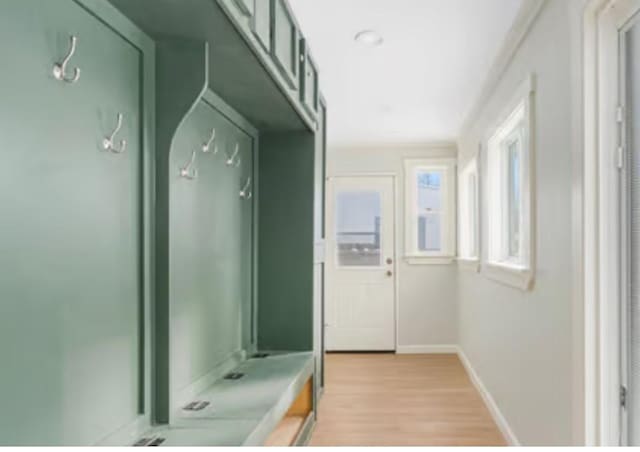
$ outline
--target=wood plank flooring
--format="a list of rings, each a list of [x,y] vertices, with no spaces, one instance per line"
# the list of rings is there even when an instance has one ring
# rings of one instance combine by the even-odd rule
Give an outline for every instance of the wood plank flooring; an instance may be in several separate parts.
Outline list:
[[[483,401],[469,379],[463,366],[456,355],[337,354],[328,354],[326,360],[326,383],[324,395],[320,401],[318,422],[310,442],[311,446],[496,446],[505,445],[504,439],[494,422]]]

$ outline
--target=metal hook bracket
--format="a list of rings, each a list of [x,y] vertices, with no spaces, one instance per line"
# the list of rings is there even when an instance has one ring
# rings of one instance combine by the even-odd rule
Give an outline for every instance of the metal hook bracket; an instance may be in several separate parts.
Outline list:
[[[126,140],[121,140],[119,148],[116,148],[114,141],[116,136],[122,127],[123,119],[123,115],[120,113],[118,113],[117,118],[117,123],[116,127],[110,136],[105,138],[102,144],[104,150],[119,154],[125,152],[127,144]]]
[[[216,135],[216,130],[217,129],[213,128],[209,140],[203,144],[202,149],[203,153],[209,153],[211,150],[211,145],[214,144],[215,139]],[[218,153],[218,149],[217,145],[215,145],[213,151],[214,155]]]
[[[63,82],[67,83],[72,84],[78,81],[80,77],[80,69],[76,67],[73,71],[73,76],[69,76],[67,73],[67,65],[73,56],[76,50],[77,42],[77,37],[71,34],[70,39],[70,48],[68,53],[66,57],[59,63],[54,64],[53,70],[53,74],[56,79]]]
[[[244,186],[241,190],[239,194],[241,199],[250,200],[252,197],[252,191],[248,191],[251,185],[251,177],[249,177],[246,182]]]
[[[196,151],[193,151],[189,163],[180,169],[180,177],[190,180],[195,180],[198,174],[197,170],[194,166],[196,157]]]
[[[234,166],[239,167],[241,162],[240,158],[238,157],[239,151],[239,144],[235,144],[235,149],[232,155],[231,156],[227,156],[226,165],[229,166]]]

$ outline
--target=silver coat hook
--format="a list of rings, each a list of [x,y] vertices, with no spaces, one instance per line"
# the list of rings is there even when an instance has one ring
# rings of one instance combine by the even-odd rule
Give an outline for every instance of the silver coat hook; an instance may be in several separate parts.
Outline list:
[[[121,130],[123,121],[123,115],[120,113],[118,113],[117,118],[117,125],[111,135],[103,140],[103,149],[115,153],[123,153],[126,149],[127,142],[124,139],[120,141],[120,146],[116,149],[114,140],[119,131]]]
[[[211,148],[211,145],[215,142],[216,132],[215,128],[213,128],[209,140],[203,144],[202,149],[203,152],[206,153],[210,152]],[[213,155],[217,154],[218,150],[218,146],[214,146]]]
[[[233,154],[227,158],[226,163],[227,166],[234,166],[234,164],[237,168],[240,164],[240,159],[235,157],[238,157],[239,151],[239,144],[235,144],[235,149]]]
[[[70,38],[70,49],[66,57],[60,63],[56,63],[53,68],[53,75],[57,80],[72,84],[78,81],[80,77],[80,69],[76,67],[73,71],[73,76],[69,76],[67,73],[67,65],[74,54],[76,50],[77,41],[77,37],[72,35]]]
[[[180,169],[180,177],[190,180],[195,180],[198,174],[197,169],[194,168],[195,161],[196,157],[196,151],[193,151],[190,161],[187,165]]]
[[[251,178],[250,176],[247,180],[245,185],[241,190],[239,194],[241,199],[250,200],[252,197],[252,191],[248,191],[251,185]]]

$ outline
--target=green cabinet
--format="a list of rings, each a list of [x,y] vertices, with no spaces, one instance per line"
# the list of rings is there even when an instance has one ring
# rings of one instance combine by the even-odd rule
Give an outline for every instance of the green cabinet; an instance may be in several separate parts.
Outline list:
[[[254,0],[254,5],[253,16],[251,22],[251,30],[256,37],[259,43],[268,54],[271,50],[272,15],[271,0]]]
[[[288,4],[285,0],[271,0],[271,9],[273,29],[272,32],[272,54],[275,62],[286,81],[292,89],[298,87],[299,34],[297,24]]]
[[[319,107],[319,76],[317,66],[311,54],[307,41],[304,38],[300,43],[300,80],[301,84],[300,91],[300,98],[304,107],[313,118],[317,118]]]
[[[108,5],[91,11],[92,1],[5,0],[0,15],[0,54],[4,60],[0,91],[0,209],[0,298],[3,304],[0,319],[0,398],[4,411],[0,425],[0,445],[90,445],[137,421],[144,408],[144,335],[145,331],[144,238],[148,234],[143,213],[143,145],[145,138],[143,118],[143,50],[124,37],[128,32],[108,26],[97,14],[122,24],[122,17]]]
[[[171,315],[170,334],[171,380],[171,399],[174,405],[183,403],[192,386],[202,379],[220,377],[214,372],[231,357],[251,348],[251,324],[253,288],[253,209],[254,195],[253,156],[254,138],[225,116],[212,102],[200,101],[177,132],[171,152],[170,197],[170,289]]]

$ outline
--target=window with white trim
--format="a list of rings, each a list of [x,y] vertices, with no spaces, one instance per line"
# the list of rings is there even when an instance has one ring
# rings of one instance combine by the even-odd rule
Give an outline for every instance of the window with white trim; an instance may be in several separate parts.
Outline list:
[[[455,159],[420,159],[420,160],[405,160],[405,175],[406,183],[405,254],[410,263],[423,263],[427,264],[442,263],[449,263],[455,255]]]
[[[525,290],[529,289],[533,279],[534,270],[532,230],[532,169],[533,155],[531,121],[531,101],[533,93],[533,84],[530,78],[523,86],[518,95],[488,141],[487,152],[488,241],[487,272],[489,276],[502,282]]]
[[[464,167],[460,173],[459,180],[459,254],[458,258],[460,262],[474,264],[476,269],[479,260],[480,240],[479,215],[479,182],[478,159],[475,155]]]

